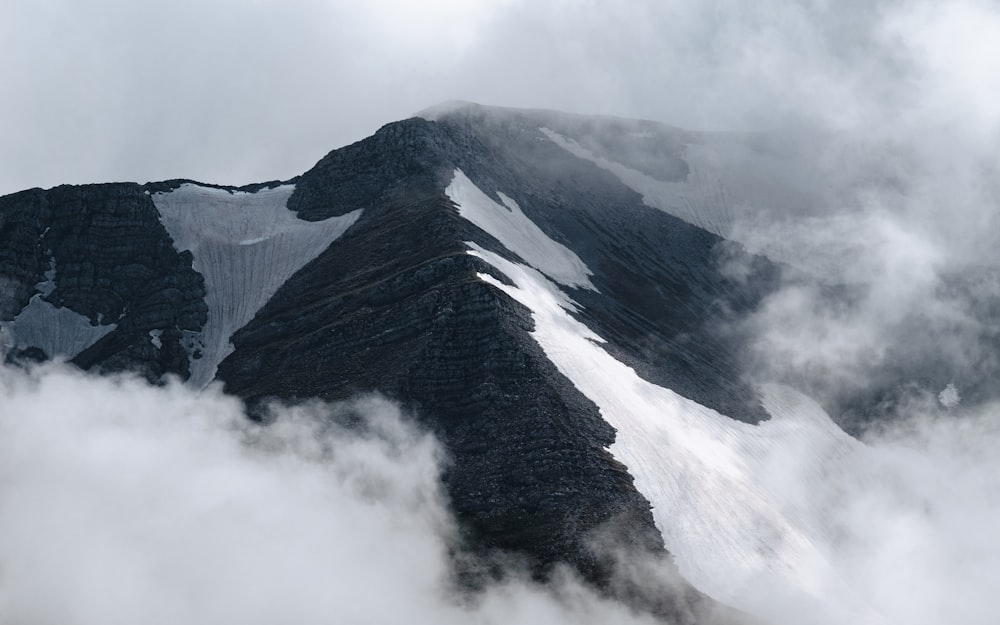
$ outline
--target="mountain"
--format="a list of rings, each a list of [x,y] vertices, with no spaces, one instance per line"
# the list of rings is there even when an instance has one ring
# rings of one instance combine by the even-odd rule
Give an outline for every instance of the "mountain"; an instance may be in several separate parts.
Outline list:
[[[747,375],[749,340],[742,323],[788,276],[788,261],[747,252],[735,225],[757,207],[809,204],[816,173],[768,136],[689,132],[652,122],[495,108],[457,102],[385,126],[371,137],[332,152],[298,178],[236,188],[179,180],[32,189],[0,198],[0,336],[11,364],[63,356],[84,370],[138,372],[155,382],[174,374],[198,388],[216,380],[263,417],[267,400],[340,400],[375,391],[396,400],[440,438],[449,456],[444,481],[468,551],[483,556],[514,553],[543,578],[557,562],[571,563],[587,580],[607,588],[616,560],[594,544],[606,540],[629,553],[671,555],[693,586],[740,608],[777,583],[799,587],[803,564],[817,559],[812,534],[755,477],[767,440],[792,411],[820,409],[785,388],[756,389]],[[712,600],[689,587],[668,597],[632,599],[660,613],[691,619]],[[815,437],[842,457],[853,450],[853,439],[817,416],[798,436]],[[893,393],[906,370],[863,397],[866,402]],[[827,397],[826,408],[861,405],[857,395]],[[850,589],[838,588],[848,614],[863,614]],[[931,373],[942,387],[949,373]]]

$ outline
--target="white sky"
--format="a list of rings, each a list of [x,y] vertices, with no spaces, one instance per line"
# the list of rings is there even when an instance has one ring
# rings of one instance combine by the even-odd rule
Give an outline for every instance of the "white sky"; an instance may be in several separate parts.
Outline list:
[[[746,3],[740,0],[428,0],[417,3],[403,0],[101,0],[3,0],[0,9],[0,194],[35,186],[115,180],[156,180],[179,177],[234,184],[289,177],[303,172],[328,151],[369,135],[380,126],[445,100],[464,99],[490,104],[547,108],[658,119],[686,127],[735,128],[771,126],[795,117],[820,117],[838,124],[879,123],[879,118],[929,94],[922,110],[953,111],[968,108],[979,117],[994,115],[1000,26],[996,5],[982,0],[856,0]]]

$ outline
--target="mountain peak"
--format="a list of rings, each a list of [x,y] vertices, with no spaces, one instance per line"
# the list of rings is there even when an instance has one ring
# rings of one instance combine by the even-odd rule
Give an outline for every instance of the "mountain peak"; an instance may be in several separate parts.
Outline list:
[[[542,578],[567,562],[588,581],[607,587],[618,561],[594,546],[610,535],[616,547],[666,562],[668,549],[688,579],[717,599],[739,602],[776,588],[809,596],[797,573],[816,564],[824,582],[838,579],[814,547],[823,540],[793,500],[763,489],[768,444],[787,435],[803,449],[830,448],[829,463],[854,457],[855,445],[818,407],[781,388],[760,394],[746,378],[749,339],[743,325],[779,287],[784,268],[740,245],[746,222],[765,219],[772,209],[811,203],[809,178],[784,154],[732,135],[687,132],[657,122],[512,109],[459,102],[439,105],[323,157],[313,168],[291,181],[233,188],[178,181],[59,187],[0,197],[0,342],[12,362],[61,357],[95,372],[138,371],[157,384],[172,374],[200,387],[214,380],[257,411],[271,399],[337,401],[377,392],[397,401],[441,441],[450,459],[442,478],[463,538],[458,552],[489,558],[499,551],[515,555]],[[683,583],[679,594],[610,588],[661,614],[675,616],[706,600]],[[830,586],[849,603],[851,592],[839,581]]]

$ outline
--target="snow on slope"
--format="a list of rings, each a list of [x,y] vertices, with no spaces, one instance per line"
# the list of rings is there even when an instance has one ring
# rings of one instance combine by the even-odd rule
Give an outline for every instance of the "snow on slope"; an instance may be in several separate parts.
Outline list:
[[[775,604],[829,617],[816,623],[880,623],[881,619],[839,572],[833,546],[837,528],[825,520],[827,507],[835,504],[836,492],[818,498],[815,489],[827,472],[862,462],[864,447],[841,431],[815,404],[788,389],[768,388],[764,400],[772,419],[758,426],[740,423],[646,381],[599,346],[606,341],[568,314],[578,306],[543,273],[559,275],[542,255],[546,249],[534,236],[532,228],[515,228],[493,216],[511,214],[484,195],[459,171],[447,192],[464,216],[471,215],[510,250],[529,249],[519,257],[543,265],[537,269],[510,261],[469,241],[469,253],[485,260],[515,283],[511,287],[484,273],[479,277],[531,309],[535,327],[533,335],[557,369],[600,408],[603,417],[618,431],[610,452],[630,470],[638,490],[652,502],[655,521],[683,574],[698,588],[722,601],[767,618],[781,616],[769,612]]]
[[[55,259],[50,256],[50,268],[44,273],[46,280],[35,284],[36,293],[13,320],[0,324],[0,354],[6,349],[36,347],[44,351],[49,358],[61,357],[71,359],[117,328],[117,324],[92,325],[87,317],[64,307],[58,307],[42,299],[54,290],[56,272]]]
[[[483,273],[479,277],[531,309],[535,327],[533,335],[558,370],[599,407],[603,416],[618,432],[610,452],[627,466],[639,491],[651,501],[655,520],[682,573],[694,585],[715,598],[768,619],[781,615],[767,613],[780,595],[783,613],[789,604],[807,613],[826,613],[835,605],[836,615],[823,623],[880,623],[879,617],[836,570],[828,536],[835,528],[824,527],[822,516],[812,508],[816,493],[801,491],[801,497],[790,496],[785,479],[822,488],[822,481],[810,479],[850,461],[860,446],[837,428],[818,408],[802,410],[810,404],[787,390],[772,389],[767,400],[775,418],[757,427],[738,422],[640,378],[632,369],[612,358],[599,344],[605,341],[567,313],[567,297],[540,273],[470,243],[470,253],[486,260],[515,283],[510,287]],[[789,468],[788,448],[800,450],[801,469],[792,475],[770,469],[773,462]]]
[[[64,307],[57,307],[43,300],[40,295],[36,293],[14,320],[3,324],[3,331],[7,334],[7,338],[0,338],[0,347],[12,347],[17,348],[36,347],[42,349],[48,357],[63,357],[71,359],[117,328],[116,324],[102,325],[92,325],[87,317]]]
[[[592,272],[575,253],[549,237],[523,213],[515,201],[502,193],[498,194],[504,206],[496,203],[484,193],[460,170],[456,169],[452,181],[446,189],[446,193],[458,207],[459,214],[495,238],[508,249],[550,278],[566,286],[596,290],[589,278]]]
[[[218,364],[233,351],[230,336],[251,320],[257,312],[292,275],[317,256],[346,231],[360,217],[361,209],[319,222],[309,222],[300,219],[285,206],[295,186],[287,185],[252,193],[232,192],[186,183],[176,190],[151,196],[178,251],[190,250],[194,257],[193,268],[204,276],[207,293],[208,319],[200,337],[201,347],[191,346],[188,352],[201,351],[201,358],[192,357],[190,382],[199,387],[208,384],[214,377]]]

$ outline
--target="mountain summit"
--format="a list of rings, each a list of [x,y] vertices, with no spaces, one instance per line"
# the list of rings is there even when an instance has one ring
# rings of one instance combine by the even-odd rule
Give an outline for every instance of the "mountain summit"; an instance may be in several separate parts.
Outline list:
[[[852,618],[867,619],[867,608],[825,562],[818,533],[792,501],[779,498],[765,479],[769,441],[782,436],[831,453],[838,463],[854,453],[855,443],[805,398],[779,386],[757,390],[746,380],[747,340],[740,322],[779,286],[784,265],[744,250],[735,222],[767,207],[810,203],[809,171],[763,136],[689,132],[652,122],[495,108],[457,102],[384,127],[367,139],[332,152],[296,179],[234,188],[179,180],[32,189],[0,198],[0,339],[12,364],[59,357],[95,372],[136,371],[155,382],[173,374],[200,388],[215,381],[256,408],[270,400],[341,400],[374,391],[398,402],[441,440],[449,456],[444,480],[468,552],[485,557],[515,553],[540,577],[566,562],[592,582],[607,588],[623,553],[669,555],[696,589],[740,608],[753,609],[755,595],[778,590],[814,597],[805,580],[815,572]],[[689,588],[655,600],[654,610],[688,619],[709,601]]]

